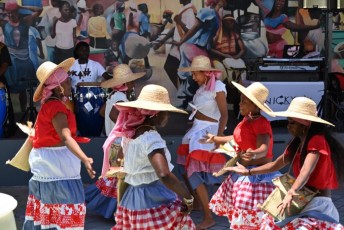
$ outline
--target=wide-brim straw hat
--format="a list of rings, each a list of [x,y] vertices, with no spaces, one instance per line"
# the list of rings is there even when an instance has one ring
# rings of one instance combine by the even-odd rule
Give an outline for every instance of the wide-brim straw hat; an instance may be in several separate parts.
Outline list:
[[[125,49],[125,53],[129,58],[136,59],[140,59],[145,58],[148,54],[150,50],[151,46],[151,43],[145,38],[144,37],[134,33],[131,33],[125,41],[125,46],[124,44]]]
[[[145,72],[143,72],[133,73],[128,65],[124,64],[119,64],[121,65],[116,66],[113,71],[113,78],[105,81],[100,84],[101,87],[104,88],[111,88],[113,87],[122,85],[122,84],[136,80],[142,77],[147,73]]]
[[[325,124],[333,126],[335,126],[335,125],[317,116],[317,107],[316,103],[312,100],[306,97],[295,97],[291,102],[287,110],[285,111],[275,112],[273,113],[277,116],[284,117],[296,118]]]
[[[275,117],[275,116],[273,112],[266,103],[265,103],[268,97],[269,93],[269,91],[264,85],[259,82],[255,82],[253,83],[247,87],[245,87],[233,81],[231,83],[243,94],[258,107],[264,112],[271,116]]]
[[[187,112],[177,108],[172,105],[171,106],[169,95],[167,89],[159,85],[150,84],[143,87],[137,99],[138,100],[127,102],[120,102],[115,104],[117,105],[127,107],[144,109],[158,111],[168,111],[173,112],[184,113],[186,114]]]
[[[201,71],[222,71],[220,70],[212,67],[212,66],[209,58],[205,56],[201,55],[199,56],[197,56],[194,58],[193,59],[190,67],[183,68],[179,68],[178,71],[183,72]]]
[[[45,82],[55,70],[59,68],[63,68],[67,73],[75,61],[75,59],[73,58],[69,58],[57,65],[53,62],[47,61],[41,64],[38,68],[36,74],[38,79],[40,83],[36,89],[33,97],[33,101],[35,102],[39,101],[42,97],[43,88]]]

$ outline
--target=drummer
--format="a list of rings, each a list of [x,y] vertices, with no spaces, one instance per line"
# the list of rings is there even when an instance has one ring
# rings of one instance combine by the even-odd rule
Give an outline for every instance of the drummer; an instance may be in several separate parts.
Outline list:
[[[75,46],[74,53],[74,57],[76,60],[73,65],[70,69],[69,73],[71,80],[71,82],[74,93],[76,92],[76,85],[81,84],[87,85],[88,82],[90,85],[99,84],[100,86],[100,82],[107,79],[110,79],[111,77],[105,70],[103,66],[99,62],[89,59],[90,51],[90,47],[88,43],[84,42],[80,42]]]

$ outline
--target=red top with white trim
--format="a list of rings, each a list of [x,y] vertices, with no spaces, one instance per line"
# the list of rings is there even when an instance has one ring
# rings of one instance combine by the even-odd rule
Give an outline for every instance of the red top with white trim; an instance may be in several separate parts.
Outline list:
[[[76,136],[76,122],[74,113],[66,107],[66,106],[62,101],[58,100],[50,100],[43,104],[40,111],[36,121],[35,128],[35,137],[33,137],[33,147],[35,148],[48,147],[52,147],[57,145],[61,143],[61,139],[55,129],[52,122],[53,118],[59,113],[63,113],[67,116],[68,124],[72,137]]]

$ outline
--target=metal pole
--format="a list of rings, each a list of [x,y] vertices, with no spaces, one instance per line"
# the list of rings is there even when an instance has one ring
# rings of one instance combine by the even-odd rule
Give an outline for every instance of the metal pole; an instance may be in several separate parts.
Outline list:
[[[324,94],[324,118],[328,120],[330,117],[330,110],[329,112],[330,107],[328,101],[328,92],[327,94],[328,87],[328,83],[329,79],[328,73],[331,72],[332,48],[332,19],[333,13],[331,9],[331,7],[335,7],[330,5],[330,0],[327,0],[327,8],[325,11],[325,17],[326,21],[325,26],[325,62],[324,83],[324,89],[325,87]]]

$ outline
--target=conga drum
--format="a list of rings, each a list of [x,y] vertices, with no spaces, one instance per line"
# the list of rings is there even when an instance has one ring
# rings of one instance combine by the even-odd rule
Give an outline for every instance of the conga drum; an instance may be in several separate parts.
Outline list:
[[[105,90],[100,87],[100,82],[83,82],[77,84],[76,89],[76,93],[74,97],[75,103],[75,112],[76,118],[77,128],[81,136],[100,136],[103,128],[104,123],[104,119],[99,113],[99,112],[105,101],[106,97]]]

